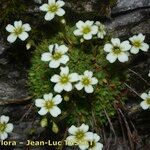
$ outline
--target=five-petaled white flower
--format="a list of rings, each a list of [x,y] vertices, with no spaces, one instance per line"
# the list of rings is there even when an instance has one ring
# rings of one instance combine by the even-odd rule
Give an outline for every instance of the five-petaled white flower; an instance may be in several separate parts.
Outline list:
[[[69,61],[69,57],[66,55],[65,54],[68,50],[68,48],[64,45],[60,45],[60,46],[57,44],[53,44],[55,45],[51,45],[50,44],[49,49],[50,52],[43,53],[41,57],[41,60],[44,61],[50,61],[49,66],[51,68],[57,68],[61,65],[59,64],[65,64]]]
[[[81,81],[74,86],[78,89],[76,90],[80,90],[84,88],[87,93],[92,93],[94,90],[92,85],[94,85],[98,83],[98,81],[95,77],[91,77],[93,76],[93,72],[86,70],[84,73],[84,75],[79,75],[79,80]]]
[[[65,12],[64,9],[60,8],[63,7],[65,4],[65,2],[61,0],[55,1],[57,0],[48,0],[48,4],[46,4],[46,3],[41,6],[40,5],[40,10],[46,12],[47,12],[45,16],[45,20],[49,21],[53,19],[55,16],[55,15],[62,16],[66,13]]]
[[[73,35],[79,36],[83,36],[84,39],[88,40],[92,39],[92,36],[97,34],[98,30],[98,26],[94,25],[94,21],[91,21],[87,20],[86,22],[80,21],[79,20],[76,24],[77,29],[73,32],[75,34]]]
[[[20,21],[16,21],[14,22],[14,26],[10,24],[7,25],[6,28],[7,31],[11,33],[10,34],[7,38],[7,41],[11,43],[15,42],[17,38],[17,37],[23,41],[25,41],[29,36],[27,32],[31,30],[31,28],[29,24],[27,23],[23,24],[21,20]]]
[[[147,52],[149,48],[149,45],[146,43],[144,43],[145,37],[141,32],[140,34],[136,35],[135,35],[132,37],[128,39],[131,41],[132,45],[132,47],[130,51],[131,53],[136,54],[138,53],[140,49],[145,52]]]
[[[1,117],[0,115],[0,140],[4,140],[8,138],[8,133],[12,132],[13,130],[13,124],[12,123],[8,123],[9,121],[9,117],[7,116],[2,115]]]
[[[53,117],[56,117],[61,114],[61,110],[56,106],[62,102],[62,98],[61,95],[56,95],[54,98],[53,95],[54,94],[50,93],[48,94],[44,94],[43,99],[37,99],[35,100],[35,104],[36,106],[42,108],[37,112],[41,115],[43,115],[41,116],[48,114],[46,113],[50,113]]]
[[[76,127],[73,125],[68,129],[68,131],[71,135],[66,138],[66,140],[70,146],[74,145],[74,143],[77,143],[80,149],[84,150],[88,148],[89,144],[88,146],[88,142],[92,137],[93,133],[92,132],[88,132],[89,128],[89,126],[84,124],[80,125],[82,126]]]
[[[141,97],[144,101],[141,102],[140,105],[142,108],[142,109],[146,110],[146,109],[150,108],[150,90],[147,95],[147,93],[143,93],[141,96]]]
[[[72,82],[75,82],[79,80],[79,77],[77,73],[73,73],[69,74],[69,68],[67,67],[60,67],[61,73],[60,71],[60,75],[56,75],[56,74],[52,76],[50,80],[55,83],[57,84],[54,86],[54,91],[60,93],[64,90],[68,92],[71,91],[73,87],[72,86]]]
[[[106,52],[110,54],[107,54],[106,58],[110,63],[114,63],[117,59],[121,62],[125,62],[128,61],[128,55],[129,55],[127,51],[129,51],[131,47],[131,44],[130,46],[129,41],[126,41],[120,42],[120,39],[118,38],[112,38],[111,41],[111,43],[109,43],[105,44],[104,49],[105,53]]]
[[[98,21],[95,22],[95,23],[98,27],[98,33],[97,34],[98,38],[99,38],[103,39],[106,34],[106,29],[104,25]]]
[[[89,142],[89,145],[88,150],[102,150],[103,146],[104,145],[99,142],[100,138],[100,136],[95,133],[93,133],[92,138]]]

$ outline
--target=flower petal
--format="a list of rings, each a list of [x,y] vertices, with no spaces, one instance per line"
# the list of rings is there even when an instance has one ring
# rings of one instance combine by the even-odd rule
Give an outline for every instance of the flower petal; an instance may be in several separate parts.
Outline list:
[[[60,71],[60,75],[67,74],[69,74],[69,70],[68,66],[64,67],[60,67],[61,73]]]
[[[132,47],[130,51],[132,54],[137,54],[139,52],[139,48],[137,48],[133,46]]]
[[[7,38],[7,41],[11,43],[15,42],[17,38],[18,37],[14,34],[10,34]]]
[[[90,85],[84,87],[87,94],[88,93],[93,93],[94,90],[92,86]]]
[[[23,32],[17,36],[23,41],[25,41],[29,36],[27,32]]]
[[[75,135],[78,130],[78,128],[73,125],[72,125],[68,130],[69,133],[73,135]]]
[[[37,112],[41,115],[41,116],[46,115],[48,111],[48,110],[43,107]]]
[[[95,35],[95,33],[96,35],[98,31],[98,27],[94,25],[90,28],[92,28],[91,33]]]
[[[49,67],[52,68],[58,68],[60,65],[60,60],[51,60],[49,64]]]
[[[84,131],[85,134],[89,129],[89,126],[84,124],[84,123],[79,127],[79,131],[80,130]]]
[[[51,109],[50,110],[50,114],[54,117],[56,117],[61,114],[61,110],[56,106],[55,106]]]
[[[15,28],[21,27],[22,25],[22,21],[21,20],[19,21],[15,21],[14,24]]]
[[[12,132],[13,130],[13,124],[12,123],[8,123],[6,126],[5,132],[6,131],[8,133]]]
[[[61,103],[62,102],[62,98],[61,95],[56,95],[53,99],[54,104],[57,105]]]
[[[150,106],[150,105],[148,105],[146,101],[142,101],[140,104],[141,107],[143,107],[141,108],[145,110],[149,108]]]
[[[109,53],[106,57],[106,58],[110,63],[114,63],[116,61],[117,57],[117,56],[112,53]]]
[[[59,7],[61,7],[65,5],[65,2],[61,0],[59,0],[55,3],[59,5]]]
[[[71,82],[75,82],[79,80],[79,75],[76,73],[72,73],[69,75],[70,81]]]
[[[61,84],[59,83],[57,83],[54,87],[54,91],[60,93],[63,91],[63,88]]]
[[[60,8],[59,8],[56,13],[58,16],[63,16],[65,13],[64,9]]]
[[[146,100],[148,97],[149,96],[145,93],[142,93],[140,97],[144,100]]]
[[[92,39],[92,34],[90,33],[86,34],[83,35],[84,39],[88,40]]]
[[[2,115],[0,118],[0,122],[3,123],[8,123],[9,119],[9,117],[7,116]]]
[[[43,107],[45,103],[46,102],[42,99],[36,99],[35,101],[35,105],[38,107]]]
[[[58,75],[53,75],[50,80],[52,80],[50,81],[56,83],[59,82],[60,78],[60,76]]]
[[[118,38],[112,38],[111,41],[114,46],[119,46],[120,44],[120,39]]]
[[[91,71],[86,70],[85,72],[84,70],[84,75],[90,78],[93,76],[93,72]]]
[[[129,59],[127,54],[123,52],[122,53],[118,55],[118,60],[121,62],[125,62],[129,60],[127,59]]]
[[[49,5],[48,4],[44,4],[38,8],[42,11],[43,11],[47,12],[48,10]]]
[[[54,14],[54,13],[47,12],[44,18],[45,18],[45,20],[49,21],[53,19],[55,15]]]
[[[7,139],[8,138],[8,134],[5,132],[1,134],[0,135],[0,139],[3,140]]]
[[[137,36],[139,40],[140,38],[141,43],[142,42],[145,40],[145,36],[141,33],[140,32]]]
[[[45,53],[43,53],[41,57],[41,60],[44,61],[50,61],[51,59],[51,53],[47,52]]]
[[[78,84],[75,84],[76,89],[79,90],[83,89],[83,83],[82,85],[80,81]]]
[[[147,52],[149,48],[149,45],[146,43],[142,43],[140,49],[145,52]]]
[[[79,20],[76,24],[76,27],[80,29],[81,28],[83,27],[84,23],[84,22],[80,20],[80,22]]]
[[[23,27],[25,31],[30,31],[31,29],[30,25],[27,23],[25,24],[23,24],[22,28]]]
[[[127,51],[131,49],[131,45],[130,45],[129,41],[123,41],[120,46],[122,50],[123,51]]]
[[[83,35],[84,34],[80,31],[82,30],[77,29],[73,31],[74,35],[79,36]]]
[[[107,44],[105,44],[104,47],[104,51],[107,52],[111,52],[113,48],[113,45],[109,43]]]
[[[69,57],[67,55],[63,55],[60,60],[60,61],[62,64],[66,64],[69,60]]]
[[[13,26],[10,24],[9,23],[6,27],[6,30],[9,32],[14,32],[14,28],[15,30],[14,26]]]
[[[72,84],[70,83],[66,83],[68,84],[64,85],[63,89],[64,87],[64,90],[68,92],[72,90]]]
[[[58,51],[59,51],[64,54],[68,51],[68,47],[67,47],[64,45],[60,45],[58,49]]]
[[[47,94],[44,94],[43,96],[44,100],[48,101],[51,100],[52,100],[53,96],[53,94],[51,93]]]
[[[94,85],[98,83],[98,82],[97,78],[94,77],[90,80],[92,81],[91,84]]]

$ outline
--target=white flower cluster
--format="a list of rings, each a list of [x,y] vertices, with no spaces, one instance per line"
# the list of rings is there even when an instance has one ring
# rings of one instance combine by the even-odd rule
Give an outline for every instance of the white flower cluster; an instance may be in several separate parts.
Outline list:
[[[57,0],[48,0],[48,3],[46,3],[41,6],[40,5],[40,10],[46,12],[45,19],[45,20],[50,21],[53,19],[54,19],[54,18],[56,15],[62,17],[65,13],[64,9],[61,8],[65,5],[65,2],[61,0],[55,1]]]
[[[73,32],[75,36],[78,36],[86,40],[89,40],[93,38],[93,36],[97,35],[97,37],[103,39],[106,34],[105,26],[101,23],[98,21],[97,20],[94,24],[94,21],[90,21],[88,20],[85,22],[84,22],[80,20],[80,22],[79,20],[76,24],[77,29]]]
[[[77,127],[73,125],[68,129],[68,131],[70,135],[66,139],[68,145],[70,146],[74,145],[78,145],[81,150],[89,149],[90,150],[102,150],[103,146],[104,145],[99,142],[100,138],[100,136],[95,133],[89,132],[89,126],[84,124],[80,125],[82,126]]]
[[[9,117],[7,116],[2,115],[1,117],[0,115],[0,140],[4,140],[8,138],[8,133],[11,133],[13,130],[13,124],[12,123],[8,123],[9,121]]]
[[[106,57],[106,58],[110,63],[114,63],[117,59],[121,62],[123,62],[123,63],[128,61],[129,59],[129,50],[132,54],[136,54],[140,51],[139,50],[145,51],[143,52],[147,52],[149,48],[149,45],[145,43],[144,44],[145,37],[144,35],[140,33],[140,34],[132,36],[134,37],[129,38],[130,42],[128,40],[121,42],[119,38],[113,38],[111,39],[111,43],[108,43],[104,45],[104,51],[108,53]],[[131,45],[130,43],[131,41]]]

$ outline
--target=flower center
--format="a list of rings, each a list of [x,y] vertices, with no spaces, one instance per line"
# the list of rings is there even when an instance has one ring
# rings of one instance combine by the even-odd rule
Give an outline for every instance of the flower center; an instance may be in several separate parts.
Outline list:
[[[21,27],[17,27],[19,28],[15,28],[14,33],[17,35],[21,34],[23,32],[23,28]]]
[[[146,101],[149,106],[150,104],[150,99],[149,97]]]
[[[58,10],[58,6],[56,4],[52,4],[51,6],[50,4],[48,9],[49,11],[54,13],[55,12]]]
[[[83,139],[85,135],[86,134],[82,131],[80,130],[78,131],[77,131],[75,135],[77,140],[83,140]]]
[[[139,48],[141,46],[141,42],[137,40],[138,41],[135,41],[132,43],[135,47]]]
[[[90,79],[88,77],[84,77],[86,78],[83,78],[81,82],[82,82],[82,84],[87,86],[88,85],[91,83]]]
[[[113,47],[113,53],[117,55],[121,53],[121,51],[119,47]]]
[[[59,52],[55,52],[53,56],[52,55],[53,59],[58,60],[61,58],[62,54]]]
[[[48,110],[49,109],[53,108],[54,104],[55,103],[51,100],[47,101],[46,100],[45,106]]]
[[[61,83],[64,84],[68,83],[69,79],[68,75],[63,75],[60,80]]]
[[[82,31],[84,34],[89,34],[87,33],[91,32],[91,28],[89,26],[85,26],[87,27],[84,27]]]
[[[6,124],[4,123],[0,123],[0,133],[3,133],[4,132],[6,128]]]

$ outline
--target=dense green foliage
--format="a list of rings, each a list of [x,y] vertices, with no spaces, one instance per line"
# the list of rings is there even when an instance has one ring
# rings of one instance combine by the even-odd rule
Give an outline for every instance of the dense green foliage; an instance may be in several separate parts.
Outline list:
[[[43,94],[53,92],[51,93],[55,93],[53,89],[54,85],[50,80],[51,76],[55,74],[59,74],[60,69],[53,69],[49,68],[48,63],[41,61],[41,54],[48,51],[48,45],[57,43],[60,44],[65,44],[69,49],[68,56],[69,54],[70,60],[68,64],[71,73],[76,72],[79,74],[83,74],[85,70],[93,71],[94,76],[99,80],[98,85],[95,86],[95,90],[93,94],[88,94],[83,91],[78,91],[75,89],[69,93],[63,92],[62,94],[65,99],[60,107],[63,111],[62,115],[59,119],[65,118],[69,125],[74,124],[85,122],[91,124],[94,115],[98,123],[104,123],[108,120],[105,113],[107,113],[109,117],[113,117],[115,113],[115,110],[113,106],[114,102],[117,101],[124,102],[125,96],[124,91],[123,93],[124,85],[123,83],[125,79],[123,68],[119,67],[117,66],[121,64],[111,64],[107,62],[106,57],[103,50],[103,46],[105,42],[110,38],[106,36],[105,40],[95,39],[92,41],[87,41],[80,43],[74,36],[72,32],[73,29],[69,27],[66,27],[66,31],[64,34],[61,32],[56,35],[48,40],[46,40],[39,45],[33,53],[32,62],[31,61],[32,66],[29,72],[29,81],[28,79],[29,90],[31,94],[35,98],[42,98]],[[65,100],[69,98],[66,102]],[[117,69],[121,68],[121,70]]]

